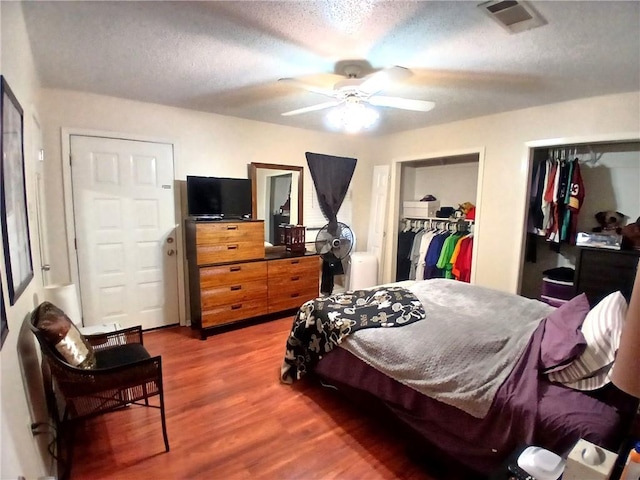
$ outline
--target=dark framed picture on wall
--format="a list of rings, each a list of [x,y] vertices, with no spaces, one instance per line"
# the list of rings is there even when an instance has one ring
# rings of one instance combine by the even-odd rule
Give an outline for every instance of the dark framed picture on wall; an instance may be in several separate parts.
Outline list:
[[[23,111],[15,96],[6,81],[4,76],[1,76],[0,112],[2,137],[0,144],[0,157],[1,161],[0,176],[0,219],[3,241],[6,273],[10,305],[14,304],[34,276],[31,252],[27,211],[24,156]]]

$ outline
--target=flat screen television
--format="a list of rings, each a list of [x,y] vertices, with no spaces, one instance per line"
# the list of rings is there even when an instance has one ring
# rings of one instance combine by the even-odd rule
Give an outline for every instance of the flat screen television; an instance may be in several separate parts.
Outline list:
[[[252,196],[251,181],[247,179],[224,178],[196,176],[186,176],[188,214],[195,217],[228,219],[251,218],[252,208]]]

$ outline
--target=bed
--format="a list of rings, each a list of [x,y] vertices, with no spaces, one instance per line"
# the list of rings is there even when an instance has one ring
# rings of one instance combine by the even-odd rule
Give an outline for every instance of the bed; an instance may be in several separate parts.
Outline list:
[[[591,309],[584,294],[556,309],[542,302],[452,280],[434,279],[388,286],[306,302],[297,314],[289,336],[280,379],[288,384],[307,376],[315,377],[355,398],[381,403],[394,417],[413,430],[424,440],[478,473],[487,474],[497,468],[521,444],[535,444],[564,455],[580,437],[616,452],[638,405],[637,400],[616,389],[607,379],[612,356],[600,359],[609,367],[597,366],[586,391],[572,378],[551,381],[554,375],[568,374],[592,347],[580,328],[587,317],[596,318],[596,308]],[[600,318],[611,317],[612,307],[597,312]],[[621,312],[620,299],[615,297],[617,313]],[[592,389],[596,376],[599,388]]]

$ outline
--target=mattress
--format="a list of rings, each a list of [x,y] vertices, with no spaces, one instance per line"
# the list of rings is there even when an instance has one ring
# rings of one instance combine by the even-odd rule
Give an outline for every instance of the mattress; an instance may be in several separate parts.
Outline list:
[[[611,386],[592,394],[588,394],[546,381],[538,372],[540,345],[544,329],[542,323],[534,332],[523,354],[507,378],[502,384],[487,415],[483,418],[474,417],[452,406],[437,401],[387,376],[342,348],[337,348],[325,355],[315,368],[315,374],[325,382],[344,389],[353,389],[375,396],[402,422],[410,427],[429,443],[458,460],[464,465],[480,473],[487,474],[499,466],[515,448],[525,443],[539,445],[562,455],[567,453],[580,437],[610,450],[617,451],[625,430],[637,407],[638,401]]]

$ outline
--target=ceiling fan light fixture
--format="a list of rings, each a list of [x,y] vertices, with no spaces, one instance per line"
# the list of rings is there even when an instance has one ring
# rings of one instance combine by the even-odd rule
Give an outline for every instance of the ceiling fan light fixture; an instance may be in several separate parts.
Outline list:
[[[372,128],[376,123],[379,117],[378,112],[362,103],[357,101],[347,101],[344,105],[333,109],[327,114],[327,120],[333,128],[343,130],[349,133],[356,133],[364,129]]]

